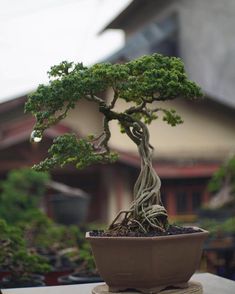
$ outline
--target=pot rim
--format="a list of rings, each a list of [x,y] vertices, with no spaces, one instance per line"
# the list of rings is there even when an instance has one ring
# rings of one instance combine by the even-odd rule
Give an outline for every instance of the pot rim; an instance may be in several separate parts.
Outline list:
[[[202,236],[207,237],[209,234],[209,232],[201,228],[194,226],[188,226],[188,227],[201,230],[200,232],[188,233],[184,234],[180,234],[161,236],[142,237],[138,237],[120,236],[114,236],[116,237],[110,236],[101,237],[99,236],[90,236],[90,232],[86,232],[85,237],[86,239],[91,240],[99,240],[97,239],[104,240],[119,240],[136,241],[136,240],[140,241],[149,240],[147,241],[154,240],[159,240],[163,241],[167,239],[169,240],[174,239],[187,239],[188,237],[192,238],[196,238],[200,236]]]

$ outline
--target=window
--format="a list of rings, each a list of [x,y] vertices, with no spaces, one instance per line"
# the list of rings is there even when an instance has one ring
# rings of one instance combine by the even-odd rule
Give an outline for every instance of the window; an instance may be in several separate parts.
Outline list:
[[[161,193],[161,199],[164,207],[167,207],[167,195],[165,193]]]
[[[177,213],[181,214],[186,213],[187,213],[187,196],[186,192],[182,191],[183,192],[178,192],[176,193],[176,197]]]
[[[193,212],[195,212],[201,207],[202,201],[202,196],[200,192],[198,191],[193,191],[192,196],[192,208]]]

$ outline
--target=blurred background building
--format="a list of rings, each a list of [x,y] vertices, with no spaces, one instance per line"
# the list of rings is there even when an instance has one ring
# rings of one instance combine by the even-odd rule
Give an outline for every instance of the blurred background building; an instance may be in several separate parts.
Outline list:
[[[205,98],[197,103],[183,100],[169,102],[169,107],[174,107],[183,118],[184,124],[173,128],[158,120],[150,128],[151,142],[155,148],[155,158],[154,165],[163,182],[162,197],[170,216],[186,220],[193,220],[199,208],[209,201],[210,196],[206,188],[209,179],[229,154],[233,153],[235,149],[235,101],[234,97],[235,87],[235,72],[233,71],[235,59],[235,45],[232,29],[234,22],[231,12],[235,12],[235,1],[226,1],[228,5],[224,5],[219,1],[201,1],[154,1],[150,0],[146,1],[133,1],[102,30],[115,29],[122,29],[125,33],[125,46],[104,60],[114,62],[120,62],[127,61],[142,55],[157,52],[167,55],[178,56],[184,60],[186,69],[190,77],[201,85],[205,94]],[[7,172],[13,168],[29,166],[45,157],[47,149],[50,145],[54,136],[72,131],[82,136],[88,133],[99,133],[102,126],[102,117],[96,110],[96,106],[86,102],[80,102],[77,106],[61,124],[47,131],[43,144],[33,145],[29,142],[29,136],[34,123],[33,118],[24,114],[23,108],[26,97],[22,96],[0,104],[0,146],[1,150],[0,159],[0,175],[3,179]],[[72,186],[79,187],[92,195],[91,207],[89,217],[89,221],[109,221],[121,209],[126,208],[132,198],[132,188],[139,171],[139,162],[135,147],[127,137],[119,132],[119,126],[111,124],[112,133],[111,144],[112,148],[120,152],[120,160],[113,166],[98,166],[92,167],[85,171],[78,171],[72,168],[53,171],[53,177],[57,180]],[[106,92],[106,100],[110,96]],[[125,105],[119,104],[120,109]]]
[[[208,191],[207,185],[212,175],[226,159],[235,153],[235,41],[234,37],[235,29],[235,0],[229,0],[220,1],[216,0],[134,0],[128,2],[118,14],[105,25],[99,32],[100,36],[110,30],[120,30],[124,31],[125,41],[123,47],[99,61],[112,62],[125,62],[145,54],[158,53],[171,56],[176,56],[183,59],[189,77],[201,86],[205,94],[205,98],[199,101],[188,101],[180,99],[172,102],[167,102],[168,108],[174,108],[182,117],[185,123],[174,128],[167,125],[159,119],[150,126],[151,144],[155,147],[154,158],[154,166],[162,181],[162,198],[172,220],[192,222],[197,220],[197,214],[199,209],[209,203],[212,196]],[[10,170],[32,165],[46,157],[48,149],[54,137],[69,132],[74,132],[80,137],[92,133],[98,134],[102,129],[102,117],[95,105],[88,102],[79,102],[74,110],[59,124],[46,131],[42,144],[31,144],[29,139],[34,123],[34,118],[24,112],[24,104],[28,95],[17,95],[12,99],[0,103],[0,179],[5,179],[7,174]],[[133,197],[132,190],[140,168],[137,150],[128,137],[120,133],[118,124],[111,122],[112,137],[110,143],[111,147],[121,155],[115,164],[94,166],[80,172],[71,166],[52,171],[52,178],[57,181],[86,191],[91,197],[90,206],[87,221],[105,223],[110,221],[120,209],[125,209],[129,205]],[[46,195],[47,210],[50,214],[50,195]],[[125,106],[124,101],[116,105],[121,111]],[[104,99],[108,99],[112,93],[108,91],[104,95]]]

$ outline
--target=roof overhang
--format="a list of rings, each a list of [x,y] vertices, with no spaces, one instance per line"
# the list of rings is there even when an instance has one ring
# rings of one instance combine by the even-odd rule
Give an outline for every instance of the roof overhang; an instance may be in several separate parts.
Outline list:
[[[104,27],[100,33],[104,32],[107,29],[123,29],[125,25],[127,25],[129,17],[140,10],[143,5],[146,5],[146,1],[144,0],[140,0],[136,1],[134,0],[122,11],[109,23]],[[157,1],[155,0],[148,0],[148,3],[151,2]]]
[[[5,124],[1,129],[1,125],[0,127],[0,150],[2,150],[30,139],[30,135],[33,129],[33,127],[35,123],[35,119],[32,117],[27,117],[27,116],[24,118],[18,119]],[[71,132],[73,130],[67,126],[61,123],[58,124],[45,131],[44,136],[46,137],[53,138],[56,136],[61,135],[67,132]]]
[[[181,161],[177,158],[174,160],[162,160],[156,161],[154,160],[153,164],[154,168],[159,176],[163,179],[189,178],[206,178],[211,177],[212,174],[217,171],[221,164],[221,162],[217,161],[207,161],[198,159],[193,161],[191,160],[186,161]],[[140,169],[140,158],[136,155],[128,152],[118,151],[119,155],[119,162],[126,165],[131,166],[135,168]]]

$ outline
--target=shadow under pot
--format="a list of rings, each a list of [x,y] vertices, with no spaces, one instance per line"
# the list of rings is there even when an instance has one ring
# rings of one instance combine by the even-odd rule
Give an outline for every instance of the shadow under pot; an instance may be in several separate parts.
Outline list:
[[[1,281],[0,284],[1,289],[16,288],[32,287],[36,287],[45,286],[44,279],[44,277],[40,275],[33,275],[24,279],[16,280],[9,276],[4,277]]]
[[[67,275],[59,277],[58,279],[58,283],[61,285],[77,284],[94,283],[103,282],[103,279],[99,276],[95,276],[91,277],[87,276],[88,277],[83,276],[79,276],[76,274],[70,274],[72,275]]]

